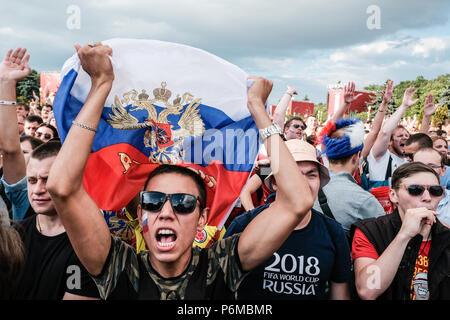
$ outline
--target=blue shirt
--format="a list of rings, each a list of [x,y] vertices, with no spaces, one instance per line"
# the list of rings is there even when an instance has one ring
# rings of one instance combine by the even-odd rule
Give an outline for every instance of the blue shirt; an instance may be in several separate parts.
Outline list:
[[[445,195],[441,200],[438,205],[437,209],[438,215],[438,219],[448,225],[450,225],[450,190],[445,190]]]
[[[23,220],[27,212],[30,207],[30,203],[28,198],[27,185],[27,180],[26,176],[14,184],[8,185],[2,176],[1,181],[5,188],[5,193],[7,197],[10,201],[12,206],[13,220],[19,221]]]
[[[440,177],[440,183],[442,186],[446,186],[447,189],[450,190],[450,167],[448,166],[446,166],[446,172],[444,176],[442,177]]]

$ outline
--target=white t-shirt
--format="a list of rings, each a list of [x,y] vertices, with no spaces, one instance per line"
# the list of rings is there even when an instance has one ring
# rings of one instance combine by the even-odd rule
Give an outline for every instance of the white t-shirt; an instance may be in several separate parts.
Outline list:
[[[392,157],[391,170],[391,177],[393,172],[401,165],[407,163],[406,158],[400,158],[394,154],[387,150],[385,154],[377,161],[374,157],[371,150],[368,157],[369,169],[369,177],[371,181],[381,181],[385,180],[386,173],[390,156]],[[391,178],[389,179],[389,185],[391,185]]]

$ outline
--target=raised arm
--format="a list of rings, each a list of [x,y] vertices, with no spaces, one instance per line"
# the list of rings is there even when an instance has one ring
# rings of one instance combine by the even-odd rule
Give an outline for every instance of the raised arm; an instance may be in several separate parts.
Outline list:
[[[3,153],[3,164],[4,180],[9,184],[14,184],[26,176],[26,166],[24,157],[20,145],[19,133],[16,109],[15,105],[10,102],[16,102],[16,86],[17,82],[24,78],[29,74],[30,70],[28,63],[30,56],[26,55],[26,49],[17,48],[14,52],[10,49],[3,60],[0,65],[0,101],[2,101],[2,105],[0,105],[0,148]]]
[[[419,132],[422,133],[428,134],[429,129],[432,116],[440,105],[438,104],[434,105],[434,98],[433,94],[430,93],[427,97],[425,101],[424,108],[424,113]]]
[[[355,89],[355,83],[353,82],[349,82],[344,88],[344,99],[340,106],[335,110],[331,118],[329,119],[332,121],[336,121],[344,116],[345,113],[353,102],[360,96],[363,94],[354,95]]]
[[[284,127],[286,112],[289,105],[289,103],[292,99],[293,95],[297,95],[297,91],[292,87],[288,85],[287,90],[280,100],[277,106],[274,111],[273,116],[273,122],[276,123],[282,128]]]
[[[250,270],[269,258],[282,244],[314,204],[314,199],[305,177],[300,171],[297,165],[282,139],[278,134],[273,134],[264,141],[271,164],[271,168],[277,182],[278,189],[276,199],[272,205],[257,216],[246,228],[241,235],[238,245],[238,252],[243,270]],[[257,78],[249,91],[248,100],[248,108],[260,130],[271,125],[271,121],[264,108],[264,104],[272,88],[272,82],[262,78]]]
[[[108,255],[111,243],[109,230],[105,221],[96,204],[87,193],[83,185],[83,177],[84,169],[88,159],[94,138],[95,132],[73,124],[53,165],[48,179],[47,186],[76,254],[89,273],[96,275],[100,274]],[[85,46],[86,47],[75,46],[83,68],[91,76],[92,86],[84,105],[75,120],[78,123],[94,128],[98,126],[104,104],[112,86],[114,75],[109,57],[112,53],[112,48],[99,44],[95,47]]]
[[[385,121],[381,129],[373,146],[372,151],[374,158],[378,160],[380,158],[388,151],[391,135],[394,130],[397,126],[402,117],[408,108],[417,103],[419,99],[413,99],[416,91],[412,86],[406,89],[401,105],[391,117]]]
[[[361,154],[361,158],[367,158],[374,143],[375,142],[382,125],[386,112],[387,107],[392,98],[393,92],[393,81],[387,81],[385,92],[382,92],[383,99],[381,104],[374,119],[373,123],[372,128],[367,136],[364,141],[364,147]]]
[[[240,199],[243,207],[247,211],[251,210],[255,208],[253,203],[252,194],[258,190],[261,187],[262,183],[261,178],[256,174],[254,174],[249,180],[245,186],[242,190],[240,195]]]

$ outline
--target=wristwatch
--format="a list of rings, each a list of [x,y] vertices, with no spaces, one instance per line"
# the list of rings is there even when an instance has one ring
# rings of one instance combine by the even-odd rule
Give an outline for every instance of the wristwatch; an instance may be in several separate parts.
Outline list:
[[[275,123],[274,124],[263,129],[259,130],[260,138],[260,142],[262,143],[270,136],[274,134],[280,134],[278,135],[282,136],[283,132],[279,125]]]

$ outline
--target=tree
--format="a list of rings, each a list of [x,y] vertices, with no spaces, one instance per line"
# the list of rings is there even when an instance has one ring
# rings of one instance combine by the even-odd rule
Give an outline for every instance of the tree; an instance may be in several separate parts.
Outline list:
[[[441,93],[438,97],[438,99],[437,99],[439,103],[443,107],[447,107],[447,110],[450,109],[450,84],[446,86],[446,87]],[[447,113],[447,118],[450,117],[450,114]]]
[[[25,103],[29,103],[33,98],[33,90],[39,98],[40,79],[40,75],[37,71],[32,69],[28,76],[22,80],[17,83],[16,88],[16,92],[17,100]]]

